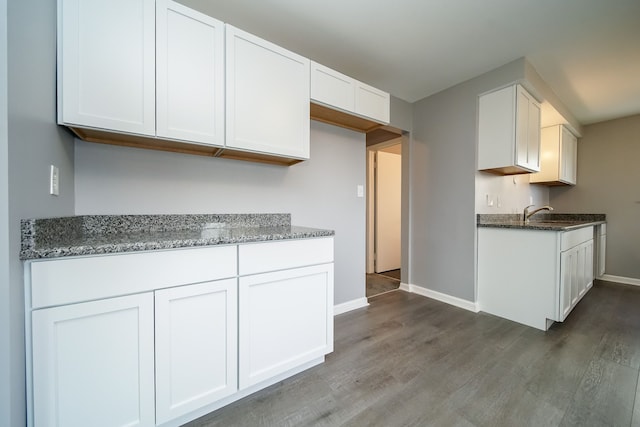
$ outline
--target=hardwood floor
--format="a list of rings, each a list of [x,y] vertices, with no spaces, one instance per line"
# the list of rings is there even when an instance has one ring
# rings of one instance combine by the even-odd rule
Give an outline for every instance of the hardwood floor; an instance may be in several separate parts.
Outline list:
[[[366,297],[368,298],[387,292],[393,291],[398,289],[400,284],[400,279],[397,279],[379,274],[372,273],[370,274],[366,274]]]
[[[191,427],[226,426],[640,426],[640,288],[603,282],[598,282],[565,321],[544,332],[483,313],[476,314],[420,296],[399,291],[387,293],[371,299],[369,307],[337,316],[335,324],[335,351],[320,365],[190,423]]]

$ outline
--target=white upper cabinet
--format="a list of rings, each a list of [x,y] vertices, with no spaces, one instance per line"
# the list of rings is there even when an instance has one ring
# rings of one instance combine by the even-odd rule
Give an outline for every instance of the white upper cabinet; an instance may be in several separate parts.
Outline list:
[[[311,62],[311,98],[312,102],[370,119],[382,124],[388,124],[390,117],[390,94],[358,81],[318,63]]]
[[[384,124],[388,124],[390,119],[390,95],[387,93],[361,82],[356,82],[355,113],[378,121]]]
[[[311,64],[311,98],[312,102],[317,102],[339,109],[349,112],[355,112],[356,81],[349,77],[327,67],[312,61]]]
[[[99,128],[146,135],[155,135],[155,0],[58,0],[58,123]]]
[[[157,136],[167,138],[223,146],[224,140],[224,26],[222,22],[170,0],[157,0],[156,25],[157,131]]]
[[[478,169],[503,175],[537,172],[540,168],[540,105],[536,99],[520,85],[514,85],[479,96],[478,143]]]
[[[309,108],[309,60],[269,42],[231,26],[226,25],[226,147],[303,159],[309,159],[309,135],[310,131]]]
[[[577,139],[564,125],[556,125],[541,129],[541,163],[540,172],[530,175],[530,183],[540,183],[550,185],[558,185],[563,184],[576,185],[577,163]]]

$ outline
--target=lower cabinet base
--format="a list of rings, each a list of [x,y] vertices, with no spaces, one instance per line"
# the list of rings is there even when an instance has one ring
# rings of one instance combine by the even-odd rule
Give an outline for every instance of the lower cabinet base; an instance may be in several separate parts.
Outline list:
[[[163,424],[158,425],[162,427],[167,427],[180,426],[219,409],[234,402],[290,377],[320,364],[324,362],[326,357],[322,356],[274,377],[239,391],[232,395],[222,399],[208,406],[199,409],[184,416]]]

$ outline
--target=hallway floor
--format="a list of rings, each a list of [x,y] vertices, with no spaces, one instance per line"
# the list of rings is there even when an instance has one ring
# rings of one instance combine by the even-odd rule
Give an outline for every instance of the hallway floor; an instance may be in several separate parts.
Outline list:
[[[400,269],[396,270],[392,270],[388,272],[366,274],[366,297],[368,298],[398,289],[400,284]]]
[[[640,362],[640,288],[599,281],[563,323],[557,323],[544,332],[484,313],[475,314],[431,299],[401,291],[386,293],[371,299],[368,307],[337,316],[335,320],[335,351],[327,356],[324,363],[190,423],[189,427],[232,426],[572,426],[640,426],[640,391],[638,383]]]

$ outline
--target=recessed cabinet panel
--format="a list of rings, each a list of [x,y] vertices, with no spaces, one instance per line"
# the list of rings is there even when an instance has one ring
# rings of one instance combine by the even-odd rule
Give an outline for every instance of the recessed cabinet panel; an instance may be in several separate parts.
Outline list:
[[[155,0],[114,0],[110,1],[86,0],[59,0],[58,5],[58,24],[59,28],[58,53],[58,123],[108,129],[147,135],[155,135]]]
[[[160,290],[155,293],[156,369],[156,410],[158,423],[166,422],[212,403],[237,391],[237,278],[226,280]]]
[[[336,71],[315,62],[311,62],[311,99],[329,106],[350,112],[355,111],[355,97],[356,91],[355,89],[356,81],[349,77]]]
[[[518,94],[518,98],[527,98],[527,110],[528,114],[527,127],[527,162],[523,166],[535,171],[540,171],[540,134],[541,112],[541,107],[534,98],[520,86]]]
[[[360,82],[357,82],[356,86],[355,107],[355,111],[357,114],[371,118],[388,125],[390,117],[390,95],[387,93]]]
[[[226,147],[235,148],[305,159],[309,158],[309,135],[310,131],[309,112],[309,60],[234,27],[226,25],[226,78],[227,132]]]
[[[529,173],[538,171],[540,167],[540,106],[536,99],[520,85],[513,85],[480,96],[478,104],[479,111],[478,122],[478,169],[502,175]]]
[[[364,132],[389,123],[390,115],[390,98],[389,94],[322,65],[312,62],[311,67],[311,100],[317,105],[310,110],[313,119],[355,130]]]
[[[320,265],[243,277],[239,278],[239,385],[241,389],[258,383],[307,362],[325,355],[333,350],[333,316],[327,316],[333,304],[333,264]]]
[[[562,126],[561,129],[561,150],[560,163],[561,167],[560,172],[560,181],[569,184],[575,185],[577,181],[577,139],[569,130]]]
[[[154,368],[153,293],[135,295],[39,310],[32,312],[33,330],[33,390],[34,426],[154,426]]]
[[[156,57],[157,77],[157,136],[162,137],[224,146],[224,23],[169,0],[157,0],[157,53]]]
[[[539,183],[549,185],[575,185],[577,181],[577,139],[564,125],[555,125],[541,129],[541,161],[540,172],[530,175],[530,183]]]

